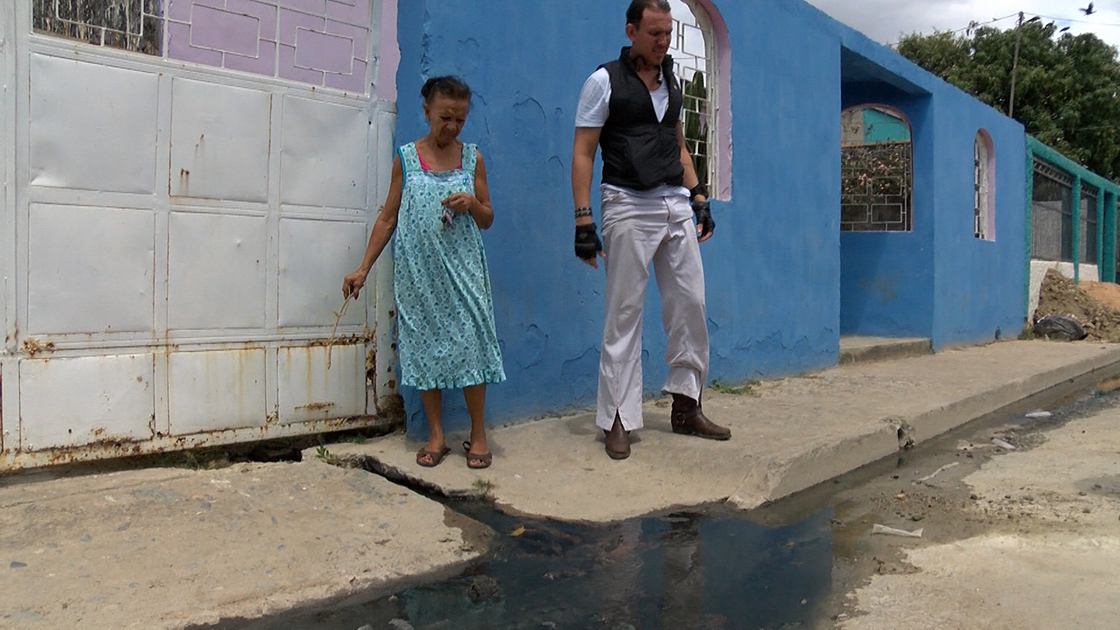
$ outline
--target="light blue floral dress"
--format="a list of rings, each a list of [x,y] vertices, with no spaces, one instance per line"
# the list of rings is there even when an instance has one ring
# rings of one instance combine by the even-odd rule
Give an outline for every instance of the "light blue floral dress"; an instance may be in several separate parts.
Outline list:
[[[398,314],[398,351],[402,384],[423,390],[460,388],[485,383],[496,383],[506,380],[495,328],[489,274],[480,230],[469,213],[452,213],[450,223],[443,222],[444,210],[441,201],[454,192],[474,193],[475,166],[477,162],[476,145],[464,143],[460,168],[447,171],[428,171],[421,167],[414,142],[398,149],[403,171],[402,197],[394,240],[394,288]]]

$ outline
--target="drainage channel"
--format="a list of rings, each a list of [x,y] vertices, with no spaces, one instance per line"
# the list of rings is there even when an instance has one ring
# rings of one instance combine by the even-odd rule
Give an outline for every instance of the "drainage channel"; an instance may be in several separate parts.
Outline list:
[[[443,498],[423,492],[458,513],[485,524],[499,534],[487,555],[457,576],[342,608],[295,611],[258,620],[227,620],[209,628],[256,630],[310,630],[637,629],[830,628],[845,617],[844,596],[877,571],[890,570],[890,555],[869,542],[868,528],[856,518],[877,488],[945,462],[966,460],[974,469],[1004,449],[963,451],[956,446],[963,440],[987,440],[993,431],[1027,449],[1036,435],[1071,418],[1120,404],[1120,396],[1093,387],[1085,391],[1041,394],[933,439],[902,455],[883,460],[757,511],[743,512],[724,505],[710,505],[603,525],[576,524],[523,518],[501,512],[485,501]],[[1054,409],[1047,419],[1028,419],[1025,412],[1040,407]]]
[[[446,503],[453,509],[487,525],[500,534],[486,557],[459,576],[347,608],[291,613],[271,619],[240,623],[231,621],[218,625],[222,628],[329,630],[513,629],[756,628],[807,627],[816,619],[823,618],[831,583],[831,508],[824,508],[799,522],[775,528],[750,521],[749,515],[718,504],[604,525],[585,525],[524,519],[505,514],[480,501],[457,500]]]

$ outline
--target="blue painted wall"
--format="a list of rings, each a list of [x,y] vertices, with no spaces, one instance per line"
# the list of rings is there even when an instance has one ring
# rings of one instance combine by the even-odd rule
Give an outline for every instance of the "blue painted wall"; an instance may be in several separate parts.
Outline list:
[[[917,175],[931,172],[935,134],[931,119],[931,96],[922,94],[911,95],[877,82],[863,82],[844,84],[842,108],[868,104],[888,105],[905,115],[911,126],[913,158],[912,228],[910,232],[877,233],[873,232],[845,232],[841,234],[841,333],[846,334],[897,337],[930,337],[932,330],[933,251],[935,189],[930,178]]]
[[[1027,281],[1027,265],[1024,241],[1026,217],[1022,209],[1025,204],[1025,136],[1021,126],[991,108],[972,106],[973,100],[959,92],[946,92],[938,103],[937,127],[945,139],[937,147],[934,173],[937,183],[937,222],[934,249],[935,266],[933,343],[936,348],[993,340],[998,328],[1001,338],[1016,338],[1023,327],[1026,302],[1022,288]],[[993,241],[974,237],[973,212],[973,145],[977,132],[981,127],[991,135],[995,158],[995,231]]]
[[[914,230],[909,233],[844,233],[841,239],[842,264],[841,329],[846,334],[930,337],[935,349],[995,339],[997,328],[1001,336],[1016,337],[1022,326],[1026,255],[1023,250],[1024,232],[1025,136],[1021,125],[840,24],[836,28],[846,51],[845,74],[860,80],[844,82],[844,108],[868,102],[892,106],[906,115],[912,125],[914,169]],[[983,128],[991,135],[995,153],[995,241],[977,240],[973,234],[973,144],[978,130]],[[880,76],[871,81],[861,63],[874,63]]]
[[[907,89],[875,90],[875,101],[896,106],[910,117],[923,172],[950,171],[932,158],[947,139],[936,130],[939,94],[953,89],[799,0],[716,1],[731,40],[732,197],[712,204],[718,227],[715,237],[703,245],[712,361],[710,378],[732,382],[819,369],[837,362],[843,292],[848,315],[886,330],[932,334],[935,329],[934,283],[939,256],[933,254],[941,179],[925,177],[915,188],[915,204],[924,206],[912,234],[839,236],[839,178],[840,113],[844,103],[863,97],[861,84],[841,85],[843,46],[877,63]],[[485,159],[497,219],[485,236],[498,328],[509,381],[489,389],[487,410],[489,423],[529,419],[593,406],[602,322],[603,273],[580,264],[573,255],[569,168],[575,109],[581,84],[600,63],[615,58],[626,41],[623,29],[626,0],[577,0],[561,3],[538,0],[412,0],[399,6],[398,144],[425,134],[418,91],[425,77],[448,73],[463,75],[477,94],[462,139],[479,144]],[[648,286],[643,362],[647,391],[658,391],[666,370],[656,287]],[[414,392],[405,392],[410,432],[422,433],[423,417]],[[445,421],[454,427],[466,424],[465,412],[447,396]],[[977,111],[983,106],[960,98],[951,105]],[[987,315],[974,316],[989,330]]]

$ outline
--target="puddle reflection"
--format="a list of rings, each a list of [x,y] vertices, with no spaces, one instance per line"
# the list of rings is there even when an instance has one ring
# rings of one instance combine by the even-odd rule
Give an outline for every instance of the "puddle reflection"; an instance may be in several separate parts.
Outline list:
[[[363,627],[425,630],[524,629],[532,628],[581,629],[716,629],[810,627],[823,618],[831,584],[832,550],[831,507],[795,524],[774,528],[754,523],[719,507],[703,512],[682,512],[627,521],[603,527],[523,521],[495,513],[469,515],[504,533],[487,560],[460,576],[355,607],[253,623],[252,628],[322,630],[356,630]]]

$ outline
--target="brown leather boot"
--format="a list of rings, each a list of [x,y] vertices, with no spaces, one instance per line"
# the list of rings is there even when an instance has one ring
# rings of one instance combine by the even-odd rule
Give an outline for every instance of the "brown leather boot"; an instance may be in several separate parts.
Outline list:
[[[625,431],[621,422],[620,416],[616,413],[614,422],[610,431],[604,430],[605,436],[605,449],[609,457],[616,460],[620,460],[628,458],[631,452],[630,445],[629,432]]]
[[[671,426],[674,433],[689,435],[695,435],[706,439],[721,440],[728,440],[731,436],[731,431],[712,422],[703,413],[700,403],[686,396],[679,394],[672,394],[673,398],[671,413]]]

